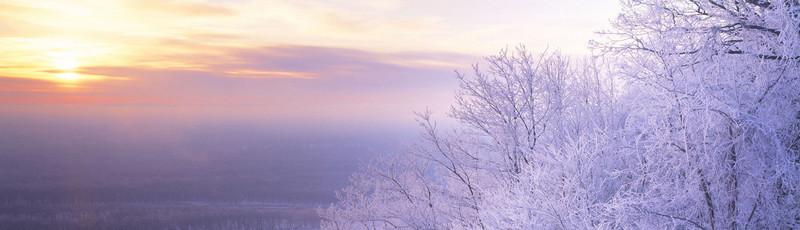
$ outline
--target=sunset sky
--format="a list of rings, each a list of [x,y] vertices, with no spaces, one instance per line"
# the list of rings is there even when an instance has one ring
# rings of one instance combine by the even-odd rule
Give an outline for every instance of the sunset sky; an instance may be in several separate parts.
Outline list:
[[[383,122],[389,120],[411,120],[411,111],[431,107],[443,114],[455,88],[453,70],[469,72],[469,65],[478,62],[481,56],[494,54],[501,48],[523,44],[534,50],[560,48],[564,53],[585,54],[588,40],[593,38],[593,32],[606,28],[618,9],[616,0],[512,1],[409,0],[405,1],[340,0],[336,1],[217,0],[102,0],[56,1],[2,0],[0,4],[0,108],[6,113],[48,116],[81,116],[85,113],[105,113],[117,116],[134,116],[143,111],[159,111],[157,116],[189,117],[204,114],[211,116],[261,117],[281,121],[293,121],[322,119]]]

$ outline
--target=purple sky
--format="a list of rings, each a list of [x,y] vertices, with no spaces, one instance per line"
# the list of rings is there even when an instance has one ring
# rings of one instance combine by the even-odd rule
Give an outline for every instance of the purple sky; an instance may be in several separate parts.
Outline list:
[[[165,116],[172,111],[164,108],[183,108],[195,116],[222,112],[232,120],[247,117],[273,121],[302,123],[303,120],[369,121],[409,124],[413,112],[429,107],[441,115],[446,112],[456,85],[452,77],[455,69],[468,72],[470,65],[504,47],[525,44],[534,50],[555,46],[568,53],[587,53],[585,47],[593,32],[605,28],[617,7],[615,1],[520,1],[470,2],[445,0],[435,1],[360,1],[191,0],[147,1],[136,0],[60,1],[13,1],[0,2],[0,64],[0,109],[12,113],[34,113],[45,110],[47,116],[59,116],[62,110],[88,111],[97,110],[116,111],[121,106],[134,113],[154,111]],[[55,111],[53,105],[60,105],[61,110]]]

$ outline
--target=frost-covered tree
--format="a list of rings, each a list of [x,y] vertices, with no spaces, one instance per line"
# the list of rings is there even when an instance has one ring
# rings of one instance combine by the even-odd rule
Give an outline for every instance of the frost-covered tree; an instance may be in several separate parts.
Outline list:
[[[633,108],[626,120],[622,155],[628,156],[625,165],[632,166],[619,171],[618,180],[624,180],[626,184],[606,206],[611,226],[639,228],[675,228],[688,227],[706,229],[773,228],[798,227],[800,220],[798,193],[800,179],[798,147],[800,110],[800,9],[797,1],[733,0],[622,0],[623,12],[615,22],[616,30],[609,33],[610,42],[601,45],[620,65],[620,76],[630,83],[627,88],[636,99],[626,106]]]
[[[354,184],[339,194],[340,202],[320,212],[325,220],[323,226],[327,228],[452,228],[487,229],[510,228],[576,228],[593,224],[587,214],[602,211],[593,207],[601,200],[608,200],[613,182],[595,179],[612,172],[604,167],[615,155],[605,145],[613,140],[606,133],[619,129],[620,122],[609,116],[616,107],[612,82],[601,74],[602,64],[596,59],[581,60],[576,64],[564,55],[546,52],[535,57],[521,46],[514,53],[504,50],[498,55],[487,57],[488,69],[484,71],[476,65],[472,76],[456,73],[461,86],[456,95],[456,103],[449,114],[462,125],[460,129],[442,133],[427,113],[418,114],[423,131],[420,142],[400,154],[384,156],[353,177]],[[610,191],[604,193],[592,192],[598,190]]]
[[[800,228],[800,80],[800,6],[796,0],[622,0],[623,9],[614,26],[595,46],[602,56],[580,60],[549,52],[535,56],[523,48],[487,57],[488,69],[474,68],[473,75],[456,73],[461,85],[449,115],[461,125],[454,130],[441,130],[426,112],[418,119],[423,130],[420,141],[400,153],[384,156],[353,176],[353,185],[339,193],[340,202],[320,211],[325,229],[365,229],[602,229],[613,228],[654,229],[725,229]]]

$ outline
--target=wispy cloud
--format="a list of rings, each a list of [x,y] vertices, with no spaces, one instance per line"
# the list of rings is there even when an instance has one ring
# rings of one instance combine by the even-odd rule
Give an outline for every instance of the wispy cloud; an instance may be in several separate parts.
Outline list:
[[[453,83],[451,76],[453,68],[466,65],[478,59],[472,56],[448,53],[378,53],[352,49],[287,45],[248,49],[216,47],[215,54],[186,57],[177,56],[171,57],[190,62],[190,68],[154,68],[150,66],[84,66],[72,70],[78,74],[88,76],[102,76],[108,80],[81,82],[80,87],[61,92],[47,89],[58,88],[60,83],[40,80],[1,78],[8,82],[14,82],[16,90],[7,92],[5,102],[71,102],[113,104],[143,103],[147,104],[232,105],[291,105],[315,106],[351,100],[374,103],[403,103],[403,95],[412,95],[416,92],[437,91],[447,94]],[[35,92],[47,92],[42,95]]]
[[[592,13],[612,2],[568,0],[564,3],[552,2],[504,0],[492,2],[469,2],[450,0],[428,1],[377,1],[357,0],[335,1],[231,0],[116,0],[42,1],[8,0],[0,4],[0,89],[3,103],[164,104],[175,105],[279,105],[288,110],[317,106],[375,108],[391,103],[401,104],[413,99],[417,105],[449,97],[452,86],[452,70],[465,67],[479,60],[478,56],[492,53],[504,46],[525,43],[541,49],[547,45],[560,46],[568,52],[582,49],[591,33],[591,27],[606,20]]]
[[[233,10],[220,5],[196,1],[174,0],[127,0],[122,4],[135,10],[143,16],[149,16],[153,15],[162,16],[185,17],[207,17],[228,16],[232,16],[236,13]]]

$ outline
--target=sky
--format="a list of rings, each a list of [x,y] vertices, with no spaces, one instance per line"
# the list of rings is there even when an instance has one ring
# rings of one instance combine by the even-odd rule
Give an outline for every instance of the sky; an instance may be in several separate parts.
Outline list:
[[[54,1],[2,0],[0,4],[0,108],[6,114],[38,118],[71,116],[77,119],[90,116],[111,117],[152,117],[156,119],[254,119],[291,124],[337,122],[352,124],[384,124],[412,120],[412,111],[421,111],[428,107],[441,114],[446,112],[456,86],[453,70],[466,72],[484,56],[495,54],[502,48],[523,44],[533,51],[557,48],[566,53],[585,55],[587,44],[594,32],[608,27],[608,21],[616,15],[618,6],[615,0],[514,1],[398,0],[279,1],[275,0],[108,0]]]

